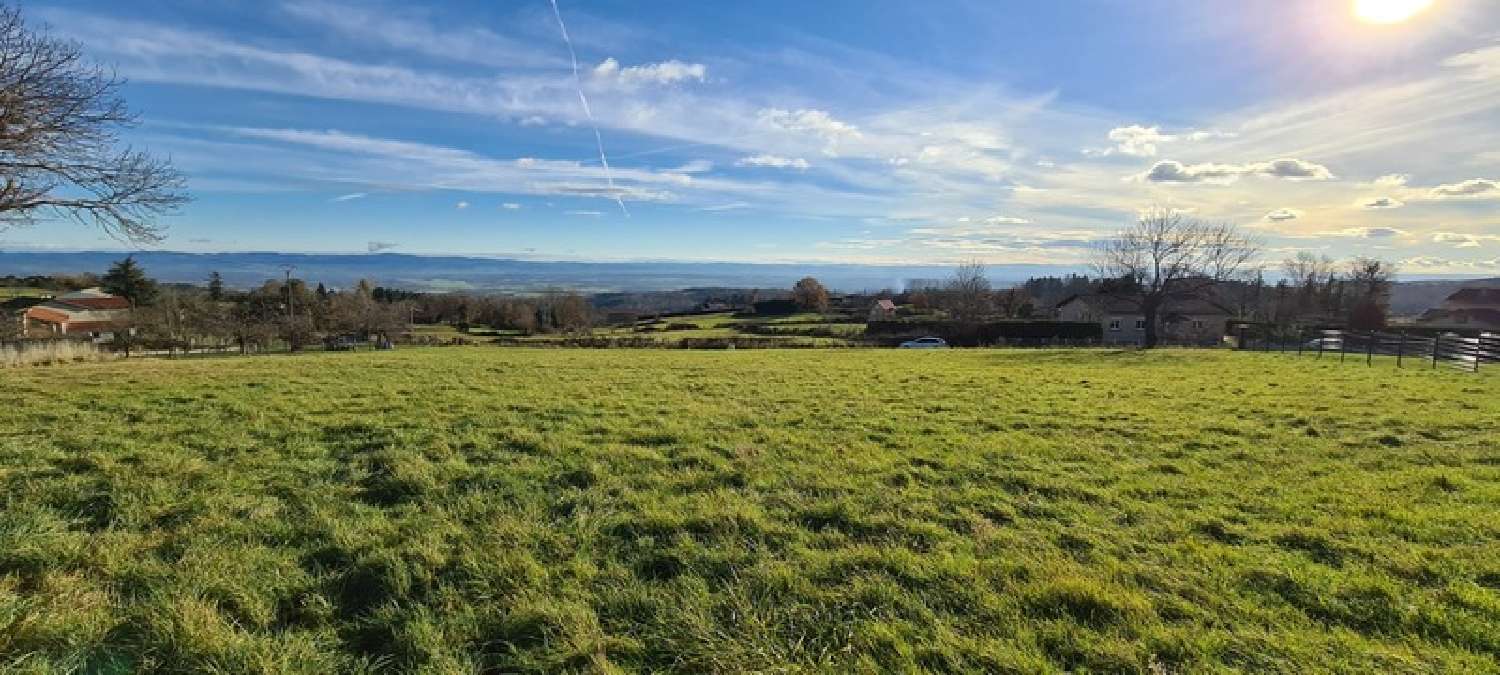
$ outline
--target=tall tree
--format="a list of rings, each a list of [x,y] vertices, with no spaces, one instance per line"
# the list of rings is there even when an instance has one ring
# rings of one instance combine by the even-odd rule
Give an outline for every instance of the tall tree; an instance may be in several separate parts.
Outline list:
[[[945,283],[941,295],[943,308],[947,310],[952,318],[961,322],[977,322],[993,312],[994,306],[990,283],[985,274],[985,265],[976,260],[962,263],[956,268],[953,276]]]
[[[209,276],[207,286],[208,296],[211,301],[218,302],[223,300],[224,296],[224,284],[220,273],[216,271],[212,271]]]
[[[822,312],[827,310],[830,303],[828,290],[817,279],[809,276],[803,278],[796,283],[792,290],[793,300],[801,307],[806,310]]]
[[[1123,280],[1114,292],[1122,299],[1136,305],[1145,322],[1143,347],[1155,347],[1159,341],[1159,318],[1165,305],[1172,300],[1208,297],[1216,286],[1241,274],[1260,251],[1258,245],[1232,225],[1187,218],[1172,210],[1157,208],[1142,215],[1137,222],[1103,243],[1096,251],[1094,264],[1101,277]]]
[[[1351,292],[1348,327],[1354,330],[1378,330],[1386,327],[1390,296],[1395,277],[1396,269],[1392,263],[1368,257],[1357,257],[1348,263],[1348,283]]]
[[[139,307],[151,305],[154,301],[158,290],[157,283],[146,275],[143,269],[134,260],[132,255],[114,263],[101,279],[102,287],[109,293],[127,298],[133,306]]]
[[[118,94],[122,82],[104,69],[85,60],[78,45],[29,28],[17,8],[0,5],[0,227],[30,224],[40,217],[59,216],[94,225],[112,235],[134,241],[154,241],[162,237],[154,217],[175,212],[186,200],[181,175],[166,161],[129,148],[119,149],[118,131],[137,122]]]

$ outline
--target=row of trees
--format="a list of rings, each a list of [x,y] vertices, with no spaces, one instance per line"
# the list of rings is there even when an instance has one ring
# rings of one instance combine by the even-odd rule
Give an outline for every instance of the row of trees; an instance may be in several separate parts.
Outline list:
[[[552,290],[533,296],[493,296],[456,293],[440,294],[406,294],[413,309],[413,318],[417,323],[452,324],[467,332],[471,326],[481,325],[500,330],[514,331],[529,335],[540,333],[589,333],[595,323],[595,311],[585,296],[573,291]],[[393,298],[394,293],[387,291],[385,296]]]
[[[134,331],[116,332],[122,347],[141,346],[160,349],[189,351],[196,348],[234,346],[243,352],[262,351],[279,342],[295,352],[322,336],[349,335],[364,339],[393,339],[406,331],[409,308],[402,303],[384,303],[374,300],[371,286],[365,281],[349,291],[329,292],[320,285],[317,291],[310,291],[302,280],[292,279],[288,282],[273,280],[247,292],[230,292],[211,286],[200,289],[168,288],[155,293],[148,304],[137,304],[129,320]]]

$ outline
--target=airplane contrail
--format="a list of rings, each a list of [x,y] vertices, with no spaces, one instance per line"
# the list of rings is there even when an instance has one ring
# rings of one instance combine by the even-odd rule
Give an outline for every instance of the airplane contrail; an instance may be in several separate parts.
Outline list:
[[[575,51],[559,9],[557,0],[550,0],[551,5],[565,43],[569,52],[575,86],[577,93],[586,116],[594,133],[601,163],[603,167],[608,185],[623,214],[628,218],[630,214],[624,203],[619,190],[615,185],[612,175],[612,171],[607,158],[602,140],[602,136],[593,116],[587,99],[583,89],[579,66]]]

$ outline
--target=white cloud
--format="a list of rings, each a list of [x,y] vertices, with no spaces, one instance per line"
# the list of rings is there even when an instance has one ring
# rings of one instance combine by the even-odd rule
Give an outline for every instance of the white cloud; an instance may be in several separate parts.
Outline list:
[[[699,208],[698,211],[711,212],[722,212],[752,208],[752,205],[745,202],[739,201],[734,202],[704,206]]]
[[[500,205],[501,208],[505,210],[518,210],[522,208],[521,204],[513,202],[505,202]]]
[[[465,201],[459,201],[455,204],[455,208],[461,210],[466,209],[470,206],[469,202]]]
[[[1447,232],[1436,232],[1432,238],[1433,243],[1450,244],[1458,248],[1476,248],[1481,246],[1483,242],[1500,242],[1500,235],[1482,235]]]
[[[672,170],[673,173],[690,174],[707,173],[713,169],[714,164],[707,160],[692,160]]]
[[[737,166],[761,167],[802,170],[808,169],[810,165],[804,158],[790,158],[766,154],[743,157],[736,161]]]
[[[518,124],[523,127],[534,127],[545,126],[547,122],[546,118],[538,115],[531,115],[521,118],[518,122]]]
[[[1016,225],[1029,223],[1029,219],[1009,216],[1000,216],[991,216],[980,219],[981,223],[996,225],[1007,224]],[[968,218],[959,218],[960,222],[968,222]]]
[[[335,202],[343,202],[361,199],[367,196],[367,193],[361,192],[354,193],[349,193],[332,198],[330,201]]]
[[[324,0],[287,0],[281,3],[280,9],[294,18],[330,29],[339,34],[365,42],[456,62],[502,67],[565,67],[566,61],[556,54],[481,27],[454,25],[435,26],[427,17],[414,12],[397,13],[380,11],[365,3],[349,3]]]
[[[1411,177],[1406,174],[1387,174],[1379,177],[1369,183],[1364,185],[1371,188],[1395,188],[1404,187]]]
[[[1158,150],[1158,144],[1177,140],[1174,136],[1161,133],[1158,127],[1146,127],[1138,125],[1133,125],[1113,129],[1107,134],[1108,139],[1117,143],[1114,150],[1123,154],[1142,157],[1156,156]]]
[[[400,245],[394,242],[378,241],[369,241],[367,245],[368,251],[373,253],[392,249]]]
[[[1374,210],[1394,209],[1402,207],[1405,203],[1397,199],[1390,197],[1382,197],[1366,201],[1361,204],[1362,208]]]
[[[1174,160],[1157,161],[1147,172],[1136,177],[1140,180],[1159,183],[1207,183],[1224,185],[1232,183],[1245,176],[1263,176],[1295,181],[1308,180],[1328,180],[1334,177],[1327,168],[1319,164],[1299,159],[1284,158],[1269,161],[1244,164],[1228,164],[1206,163],[1188,165]]]
[[[1480,179],[1470,179],[1458,183],[1438,185],[1430,190],[1429,195],[1431,199],[1459,199],[1470,198],[1474,199],[1495,198],[1500,198],[1500,180]]]
[[[835,157],[838,153],[840,143],[863,139],[863,134],[857,127],[837,119],[825,111],[813,109],[799,109],[794,111],[777,108],[767,108],[759,111],[758,120],[761,125],[784,132],[809,135],[824,141],[823,154]]]
[[[1146,126],[1135,124],[1111,129],[1107,135],[1107,139],[1115,143],[1115,147],[1102,149],[1088,148],[1084,150],[1084,155],[1100,157],[1119,154],[1137,157],[1153,157],[1158,154],[1159,146],[1180,141],[1201,141],[1218,138],[1231,138],[1235,135],[1228,132],[1201,130],[1178,134],[1163,133],[1158,126]]]
[[[1302,215],[1301,212],[1293,209],[1283,208],[1274,210],[1265,214],[1264,219],[1273,222],[1282,222],[1297,219]]]
[[[1335,232],[1326,233],[1333,236],[1369,239],[1383,239],[1396,237],[1406,234],[1406,231],[1400,229],[1388,227],[1354,227]]]
[[[613,58],[608,58],[593,69],[594,79],[618,83],[627,88],[645,85],[669,85],[689,81],[705,82],[707,75],[706,65],[672,60],[635,66],[623,67]]]
[[[567,215],[591,217],[596,217],[604,215],[602,211],[594,210],[569,210],[564,212]]]

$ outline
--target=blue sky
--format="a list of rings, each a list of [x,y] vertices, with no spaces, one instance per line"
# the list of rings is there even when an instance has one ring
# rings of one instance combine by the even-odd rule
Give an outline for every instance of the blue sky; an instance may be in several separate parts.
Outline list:
[[[984,2],[616,2],[557,0],[580,62],[578,82],[548,0],[431,3],[316,0],[109,2],[32,0],[24,10],[130,79],[125,95],[144,120],[129,141],[174,158],[196,201],[171,220],[164,248],[177,250],[390,251],[559,258],[943,263],[976,258],[989,262],[1078,264],[1093,243],[1153,204],[1243,225],[1261,237],[1272,261],[1300,251],[1386,257],[1413,274],[1500,272],[1500,14],[1488,0],[1441,0],[1399,25],[1366,24],[1344,0]],[[0,234],[0,245],[69,248],[117,246],[80,225],[50,223]],[[611,168],[602,167],[593,127],[597,125]],[[593,111],[592,126],[578,98],[579,84]]]

